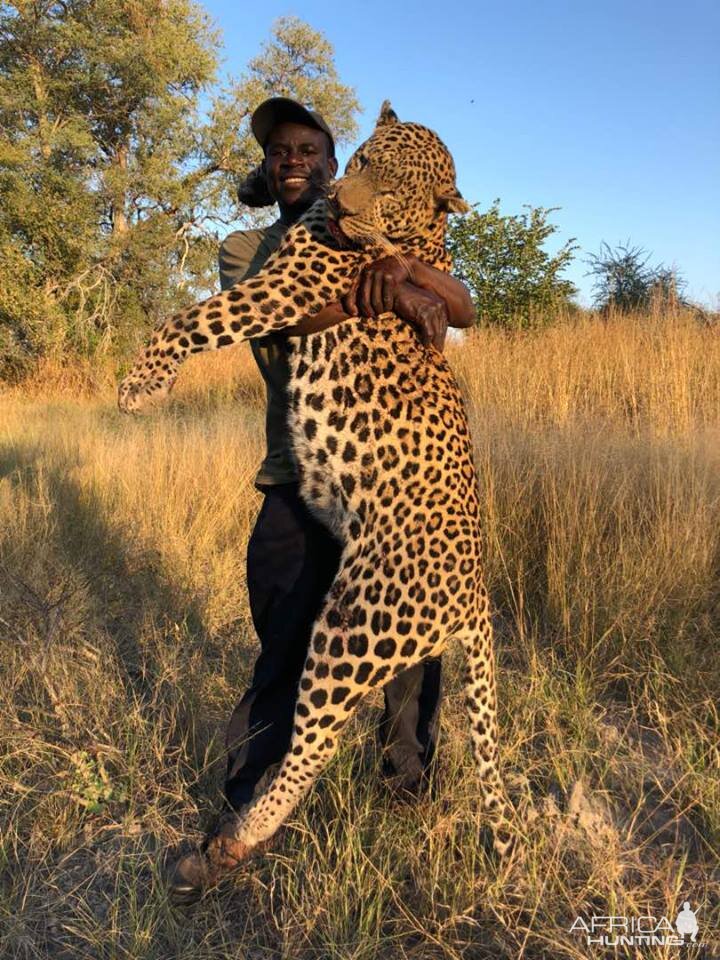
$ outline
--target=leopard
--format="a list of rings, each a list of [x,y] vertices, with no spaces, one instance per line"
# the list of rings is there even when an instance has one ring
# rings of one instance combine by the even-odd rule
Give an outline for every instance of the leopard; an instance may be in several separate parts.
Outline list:
[[[460,641],[465,661],[465,696],[481,806],[498,857],[506,858],[513,846],[512,811],[500,775],[496,683],[489,598],[483,579],[479,493],[468,420],[460,388],[442,351],[424,340],[413,326],[390,312],[374,317],[351,317],[328,329],[288,339],[290,427],[304,502],[340,541],[343,556],[314,624],[298,688],[290,746],[275,775],[244,809],[227,813],[201,849],[180,862],[175,878],[178,897],[206,889],[268,842],[296,807],[336,751],[341,733],[364,696],[423,659],[440,655],[452,639]],[[138,412],[170,393],[180,365],[192,355],[290,329],[346,294],[364,266],[379,256],[415,257],[448,272],[452,265],[446,246],[447,215],[470,210],[457,187],[454,160],[437,133],[418,123],[401,121],[386,100],[371,136],[352,154],[343,176],[290,229],[259,274],[180,312],[159,327],[119,388],[119,406],[123,412]]]

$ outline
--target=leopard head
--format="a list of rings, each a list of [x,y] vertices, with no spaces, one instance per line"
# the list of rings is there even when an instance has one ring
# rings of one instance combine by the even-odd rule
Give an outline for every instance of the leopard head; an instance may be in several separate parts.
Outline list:
[[[419,238],[443,241],[448,212],[467,212],[470,208],[457,189],[454,162],[446,146],[433,131],[419,124],[400,121],[388,102],[384,102],[372,136],[357,149],[349,161],[343,177],[336,182],[330,193],[331,208],[345,237],[361,246],[384,248]]]

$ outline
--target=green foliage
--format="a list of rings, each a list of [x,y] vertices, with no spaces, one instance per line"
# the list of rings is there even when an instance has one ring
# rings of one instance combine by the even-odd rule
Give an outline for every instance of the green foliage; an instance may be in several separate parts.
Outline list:
[[[567,306],[575,292],[575,285],[559,276],[571,260],[577,247],[574,240],[569,240],[553,255],[544,248],[545,242],[559,229],[547,221],[554,208],[530,208],[521,215],[502,216],[497,199],[487,212],[476,209],[463,218],[452,218],[449,231],[449,248],[454,261],[454,273],[469,287],[476,306],[479,326],[491,325],[512,328],[526,328],[545,323],[558,307]]]
[[[222,90],[217,86],[215,49],[219,39],[203,9],[188,0],[38,0],[0,5],[0,377],[20,377],[38,357],[91,356],[99,352],[123,356],[145,338],[148,327],[180,305],[214,288],[218,225],[237,219],[236,183],[258,159],[259,151],[249,131],[249,116],[256,105],[270,94],[292,95],[322,110],[342,141],[356,134],[354,92],[339,82],[327,40],[296,18],[278,21],[272,39],[249,66],[247,75]]]
[[[76,803],[90,813],[100,813],[110,802],[126,802],[127,793],[124,787],[114,784],[101,756],[92,756],[86,750],[72,752],[70,756],[72,771],[68,776],[66,781],[69,795]]]
[[[676,271],[660,264],[653,267],[649,265],[651,255],[641,247],[631,246],[629,240],[625,245],[619,244],[613,249],[607,243],[603,243],[599,254],[591,254],[586,261],[590,267],[588,274],[594,277],[595,306],[602,310],[613,309],[622,312],[648,308],[652,303],[669,304],[684,304],[683,293],[685,282]]]

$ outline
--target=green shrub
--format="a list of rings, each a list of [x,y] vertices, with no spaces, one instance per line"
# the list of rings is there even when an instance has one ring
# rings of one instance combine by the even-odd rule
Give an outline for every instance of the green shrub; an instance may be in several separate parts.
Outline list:
[[[497,199],[487,212],[476,209],[463,218],[454,218],[450,225],[449,246],[454,262],[454,273],[469,287],[476,306],[479,326],[501,326],[511,328],[527,328],[542,325],[561,308],[569,306],[576,291],[574,285],[560,276],[572,259],[577,246],[571,238],[554,255],[545,250],[545,243],[559,229],[548,221],[548,217],[556,208],[528,207],[525,214],[502,216]]]

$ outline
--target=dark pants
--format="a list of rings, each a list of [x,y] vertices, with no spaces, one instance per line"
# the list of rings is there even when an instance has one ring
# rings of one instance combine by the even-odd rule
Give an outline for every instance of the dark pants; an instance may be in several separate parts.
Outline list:
[[[251,800],[256,786],[271,766],[281,761],[290,744],[297,690],[314,622],[338,568],[342,549],[325,527],[314,519],[299,496],[297,483],[265,487],[265,498],[248,546],[247,569],[251,613],[261,646],[251,685],[234,711],[227,731],[228,765],[225,791],[228,802],[237,809]],[[433,757],[437,735],[441,672],[439,659],[431,659],[408,670],[385,686],[385,712],[380,727],[380,738],[384,751],[386,773],[396,774],[402,785],[414,790]]]

